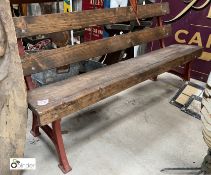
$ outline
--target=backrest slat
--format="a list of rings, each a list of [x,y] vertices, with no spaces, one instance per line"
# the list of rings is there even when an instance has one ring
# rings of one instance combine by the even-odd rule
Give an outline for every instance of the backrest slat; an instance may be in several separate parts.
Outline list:
[[[135,15],[131,7],[119,7],[121,8],[101,9],[91,10],[81,11],[83,12],[63,13],[52,14],[37,16],[30,16],[14,17],[13,20],[15,25],[17,38],[32,36],[40,34],[45,34],[64,31],[83,28],[97,25],[101,25],[129,21],[136,19]],[[137,15],[140,19],[159,16],[162,16],[169,13],[169,3],[153,3],[155,4],[139,5],[138,8]]]
[[[100,56],[105,54],[114,52],[119,50],[123,50],[130,47],[141,44],[142,43],[146,43],[164,38],[165,38],[171,35],[171,26],[167,25],[162,27],[148,28],[140,31],[128,33],[123,35],[114,36],[112,37],[94,41],[86,42],[78,45],[70,46],[65,47],[51,50],[47,50],[32,54],[26,54],[22,59],[23,70],[25,76],[40,72],[47,69],[54,68],[66,65],[84,60],[94,57]]]

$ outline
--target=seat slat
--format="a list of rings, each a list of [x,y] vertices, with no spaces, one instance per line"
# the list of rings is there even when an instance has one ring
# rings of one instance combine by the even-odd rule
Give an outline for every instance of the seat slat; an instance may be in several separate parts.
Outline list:
[[[16,30],[17,38],[19,38],[36,35],[41,34],[45,34],[64,31],[89,27],[96,25],[100,25],[114,23],[129,21],[136,19],[135,15],[131,7],[123,7],[119,8],[101,9],[81,11],[83,12],[63,13],[51,14],[39,16],[32,16],[14,17],[13,19],[15,26]],[[169,13],[169,3],[155,3],[153,4],[143,5],[139,5],[137,9],[137,15],[140,19],[159,16],[162,16]]]
[[[202,53],[202,49],[197,46],[179,45],[173,45],[166,48],[151,52],[142,56],[122,62],[74,77],[66,80],[29,91],[28,98],[29,106],[39,117],[40,121],[40,125],[44,125],[84,108],[97,102],[105,98],[120,92],[130,87],[146,80],[167,71],[180,65],[189,62],[198,56]],[[47,104],[41,106],[37,105],[44,100]]]
[[[62,66],[77,62],[91,58],[114,52],[119,50],[123,50],[130,47],[143,43],[145,43],[167,37],[171,35],[171,25],[160,27],[150,28],[135,32],[127,33],[129,34],[120,35],[100,40],[92,41],[83,43],[78,45],[70,46],[65,47],[51,50],[43,51],[38,53],[30,54],[26,54],[22,59],[22,63],[24,74],[25,76],[31,74],[40,72],[48,69]]]

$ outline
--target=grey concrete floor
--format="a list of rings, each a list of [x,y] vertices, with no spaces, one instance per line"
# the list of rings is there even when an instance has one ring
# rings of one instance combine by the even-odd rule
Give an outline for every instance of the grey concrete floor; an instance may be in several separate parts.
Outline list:
[[[158,82],[147,81],[92,106],[72,115],[75,118],[65,118],[62,122],[62,129],[68,133],[63,135],[66,150],[68,158],[73,169],[69,174],[74,175],[106,175],[110,174],[115,175],[159,175],[161,169],[167,167],[191,167],[200,166],[206,153],[207,149],[202,137],[201,130],[201,122],[182,112],[177,108],[169,104],[170,99],[174,96],[176,92],[183,84],[182,80],[170,74],[166,73],[159,76]],[[25,175],[63,175],[58,167],[57,157],[54,147],[44,133],[37,139],[33,138],[28,132],[25,153],[25,157],[31,157],[36,158],[37,164],[37,169],[33,171],[26,171],[22,173]],[[28,130],[31,128],[31,117],[29,115]]]

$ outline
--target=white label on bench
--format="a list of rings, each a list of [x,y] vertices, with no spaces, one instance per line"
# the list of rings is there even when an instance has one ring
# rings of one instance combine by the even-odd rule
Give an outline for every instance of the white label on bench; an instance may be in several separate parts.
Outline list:
[[[49,100],[47,99],[43,100],[38,100],[37,103],[38,106],[43,106],[48,104],[49,102]]]

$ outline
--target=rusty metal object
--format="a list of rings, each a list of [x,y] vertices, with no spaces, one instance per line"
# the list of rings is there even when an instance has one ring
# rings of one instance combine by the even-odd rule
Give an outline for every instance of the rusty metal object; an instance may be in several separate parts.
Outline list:
[[[137,11],[137,7],[138,3],[137,0],[129,0],[131,5],[132,9],[136,16],[136,20],[139,26],[141,25],[139,19],[138,18]]]
[[[66,32],[60,32],[56,33],[48,34],[45,36],[52,39],[53,43],[55,43],[57,47],[63,47],[67,46],[69,41],[70,41],[70,36],[68,31],[64,31]]]

